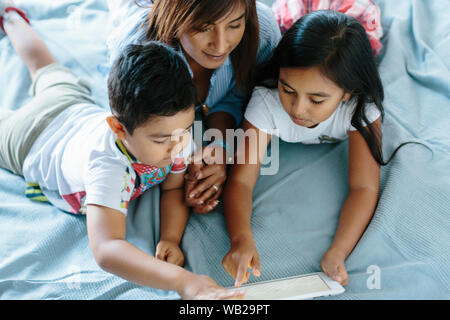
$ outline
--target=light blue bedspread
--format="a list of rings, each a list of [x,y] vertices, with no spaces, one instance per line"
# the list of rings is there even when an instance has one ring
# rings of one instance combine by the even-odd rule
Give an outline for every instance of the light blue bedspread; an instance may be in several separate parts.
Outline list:
[[[333,299],[450,299],[450,14],[445,1],[403,0],[399,1],[377,1],[381,8],[385,33],[385,52],[381,58],[380,70],[385,88],[384,152],[386,158],[399,143],[412,140],[424,143],[433,150],[433,154],[423,146],[411,145],[402,148],[392,162],[382,169],[380,200],[373,219],[357,246],[345,263],[350,276],[347,291]],[[177,293],[138,286],[103,271],[96,264],[89,248],[85,218],[64,213],[48,205],[33,203],[24,196],[25,185],[22,179],[0,168],[0,299],[178,299]],[[276,176],[260,176],[254,195],[253,232],[262,262],[262,276],[257,279],[251,275],[250,282],[319,271],[321,257],[331,242],[337,225],[339,211],[347,192],[347,142],[343,143],[311,146],[280,143],[280,170]],[[107,55],[105,43],[108,9],[105,1],[97,0],[79,1],[38,1],[16,1],[29,15],[35,29],[44,39],[59,61],[90,81],[94,96],[99,104],[107,108],[105,73]],[[182,243],[186,258],[186,269],[209,275],[225,287],[234,283],[221,266],[221,260],[230,247],[221,206],[217,211],[207,215],[191,215]],[[127,239],[140,248],[153,254],[159,235],[159,189],[154,188],[132,204],[127,220]],[[7,38],[0,41],[0,108],[17,109],[27,100],[30,81],[24,65],[13,51]],[[379,274],[379,289],[373,288],[373,278]],[[370,273],[375,268],[379,273]]]

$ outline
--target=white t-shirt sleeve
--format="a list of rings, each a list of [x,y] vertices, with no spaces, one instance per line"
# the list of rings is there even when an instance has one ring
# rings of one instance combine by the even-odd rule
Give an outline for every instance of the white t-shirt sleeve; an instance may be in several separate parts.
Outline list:
[[[273,130],[277,128],[276,127],[273,115],[270,109],[270,101],[271,96],[270,89],[262,88],[263,87],[258,87],[253,90],[252,96],[247,106],[244,117],[249,122],[260,130],[268,134],[272,134]]]
[[[371,104],[366,104],[365,109],[367,120],[370,122],[368,123],[372,123],[376,120],[381,116],[381,112],[379,111],[377,107],[374,103],[369,103]],[[353,116],[355,107],[356,107],[356,103],[351,110],[351,112],[348,112],[347,117],[349,118],[347,119],[349,126],[348,131],[356,131],[357,129],[353,126],[351,124],[351,120]],[[367,124],[363,122],[363,126],[367,126]]]
[[[175,156],[171,169],[171,173],[177,174],[184,173],[186,170],[189,157],[196,151],[196,147],[192,137],[191,135],[191,139],[188,145],[184,148],[182,152]]]
[[[113,159],[106,157],[100,157],[90,162],[89,161],[86,178],[86,194],[85,205],[92,204],[104,206],[121,212],[127,214],[128,205],[134,190],[136,175],[133,169],[119,159]]]

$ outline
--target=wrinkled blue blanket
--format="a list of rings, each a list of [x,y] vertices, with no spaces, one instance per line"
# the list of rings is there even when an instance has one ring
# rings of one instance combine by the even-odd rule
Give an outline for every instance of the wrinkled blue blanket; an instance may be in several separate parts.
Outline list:
[[[384,153],[387,157],[400,142],[412,140],[425,143],[433,152],[419,145],[409,145],[401,149],[391,163],[382,169],[380,200],[374,217],[359,243],[345,263],[350,276],[347,292],[332,299],[450,299],[450,19],[447,5],[441,1],[404,0],[398,1],[379,0],[383,19],[385,52],[380,58],[380,70],[385,89]],[[177,293],[138,286],[101,270],[95,263],[89,247],[85,218],[64,213],[46,204],[33,203],[24,196],[25,185],[22,179],[0,168],[0,299],[178,299]],[[251,282],[320,271],[320,259],[332,240],[337,223],[339,211],[347,192],[347,142],[316,146],[280,143],[280,168],[278,174],[259,178],[254,194],[253,232],[262,262],[262,277],[250,277]],[[104,108],[108,108],[105,77],[107,55],[105,43],[108,12],[106,1],[98,0],[76,1],[17,1],[29,14],[34,28],[44,39],[59,61],[90,82],[95,98]],[[221,266],[221,260],[229,248],[222,207],[209,215],[191,215],[182,243],[187,269],[209,275],[225,287],[234,283]],[[159,189],[153,188],[132,204],[127,219],[127,240],[153,255],[159,235]],[[30,98],[27,92],[30,82],[25,68],[5,37],[0,43],[0,108],[17,109]]]

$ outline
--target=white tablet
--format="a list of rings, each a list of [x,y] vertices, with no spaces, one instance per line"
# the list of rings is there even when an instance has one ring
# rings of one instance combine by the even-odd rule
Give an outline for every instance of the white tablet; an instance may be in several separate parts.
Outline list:
[[[238,289],[245,289],[247,293],[244,298],[246,300],[294,300],[311,299],[316,297],[336,295],[345,292],[345,289],[337,282],[331,279],[322,272],[303,275],[279,279],[259,282],[243,285]],[[238,288],[229,288],[233,290]]]

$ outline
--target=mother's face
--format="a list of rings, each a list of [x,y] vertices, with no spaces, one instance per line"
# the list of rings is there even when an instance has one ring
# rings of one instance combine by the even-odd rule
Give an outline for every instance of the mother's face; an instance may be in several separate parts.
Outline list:
[[[230,53],[237,47],[241,40],[245,31],[246,20],[245,13],[245,5],[239,5],[234,8],[220,20],[210,24],[201,30],[191,30],[180,35],[179,40],[185,52],[192,59],[201,66],[207,69],[215,69],[219,67],[223,64]]]

